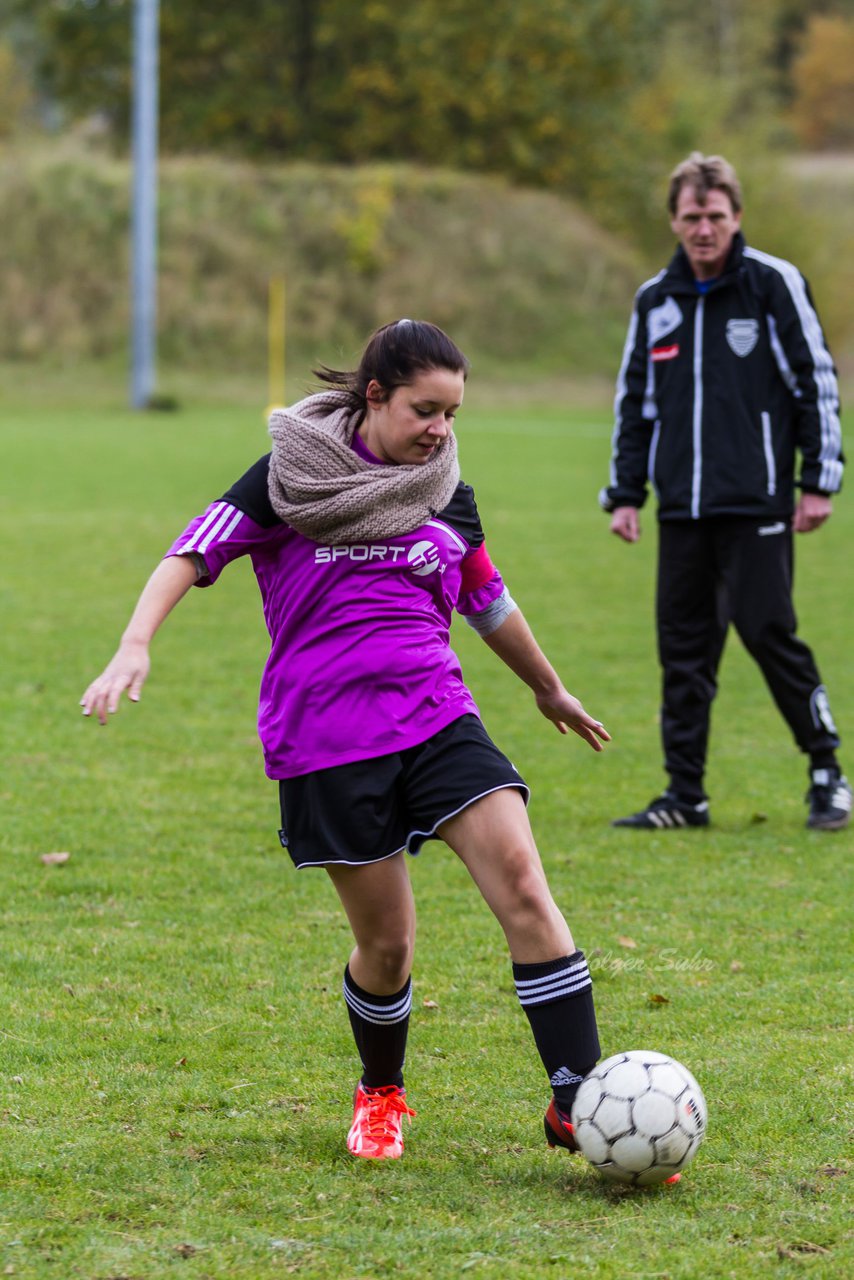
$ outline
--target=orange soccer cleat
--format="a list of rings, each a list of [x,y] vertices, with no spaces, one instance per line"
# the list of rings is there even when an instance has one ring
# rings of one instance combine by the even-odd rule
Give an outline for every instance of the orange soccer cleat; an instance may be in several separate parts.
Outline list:
[[[405,1090],[393,1085],[373,1089],[365,1088],[360,1081],[355,1091],[353,1121],[347,1137],[347,1148],[353,1155],[370,1159],[398,1159],[403,1153],[402,1122],[404,1116],[413,1117],[416,1113],[405,1104]]]

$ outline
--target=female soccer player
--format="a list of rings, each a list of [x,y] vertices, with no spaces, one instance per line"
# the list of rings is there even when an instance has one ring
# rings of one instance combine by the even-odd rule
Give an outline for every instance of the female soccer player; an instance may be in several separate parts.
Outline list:
[[[343,993],[362,1067],[347,1144],[355,1156],[380,1159],[402,1155],[402,1117],[415,1115],[406,1104],[403,1069],[410,1010],[415,910],[405,853],[416,854],[427,839],[440,838],[460,857],[507,936],[516,987],[553,1090],[544,1125],[548,1144],[576,1149],[568,1114],[578,1084],[600,1056],[589,969],[550,893],[526,813],[528,786],[487,735],[448,639],[453,609],[462,614],[491,648],[532,690],[539,710],[564,734],[570,728],[598,752],[610,735],[565,688],[543,653],[489,558],[472,489],[460,482],[453,422],[462,402],[469,362],[447,335],[429,323],[401,320],[375,331],[355,372],[316,371],[328,388],[271,417],[272,450],[185,529],[145,586],[113,660],[82,696],[83,713],[105,724],[125,691],[136,702],[149,671],[149,644],[159,626],[192,585],[211,586],[227,563],[248,553],[259,584],[271,645],[260,692],[259,728],[268,775],[279,782],[283,843],[297,867],[324,866],[347,914],[356,943],[344,972]]]

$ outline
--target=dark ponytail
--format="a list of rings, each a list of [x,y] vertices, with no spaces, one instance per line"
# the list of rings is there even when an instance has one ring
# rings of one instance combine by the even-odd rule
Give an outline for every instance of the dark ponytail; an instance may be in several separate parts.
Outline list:
[[[469,361],[452,340],[438,327],[427,322],[402,319],[376,329],[368,342],[356,371],[337,371],[324,366],[312,371],[320,380],[346,393],[355,409],[366,410],[366,388],[373,379],[388,393],[401,386],[409,385],[420,372],[432,369],[443,369],[462,373],[465,379],[470,368]]]

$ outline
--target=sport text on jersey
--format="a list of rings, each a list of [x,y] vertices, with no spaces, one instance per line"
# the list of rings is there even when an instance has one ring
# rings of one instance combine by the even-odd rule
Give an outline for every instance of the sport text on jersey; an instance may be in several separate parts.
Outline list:
[[[427,576],[437,571],[443,575],[448,565],[442,561],[439,549],[432,541],[422,540],[409,547],[398,544],[345,544],[328,547],[315,547],[314,564],[333,564],[340,560],[362,563],[373,561],[388,561],[394,564],[403,559],[417,576]]]

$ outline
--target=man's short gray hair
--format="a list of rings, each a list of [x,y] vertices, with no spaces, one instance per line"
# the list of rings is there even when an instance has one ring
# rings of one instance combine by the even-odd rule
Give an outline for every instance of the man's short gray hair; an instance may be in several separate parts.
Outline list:
[[[685,160],[678,165],[671,175],[668,196],[668,207],[671,217],[675,216],[679,195],[685,185],[693,188],[700,203],[704,203],[710,191],[721,190],[729,197],[734,212],[739,213],[743,207],[740,184],[733,166],[720,155],[706,156],[696,150]]]

